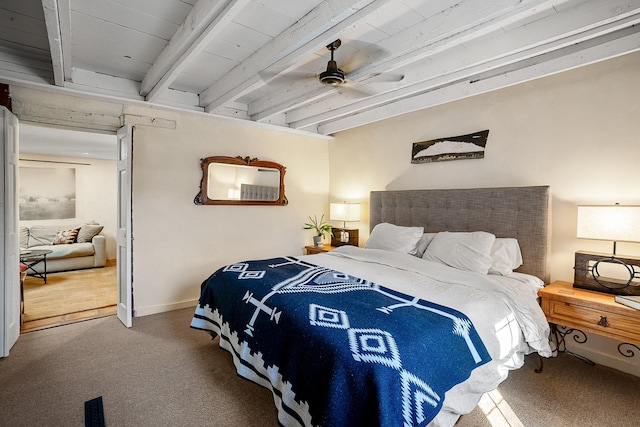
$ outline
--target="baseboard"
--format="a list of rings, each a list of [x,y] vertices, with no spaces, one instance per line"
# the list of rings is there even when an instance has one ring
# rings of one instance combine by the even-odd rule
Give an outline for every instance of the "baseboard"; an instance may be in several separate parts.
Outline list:
[[[199,300],[195,299],[193,300],[185,301],[177,303],[159,305],[139,308],[134,309],[133,314],[134,317],[139,317],[171,311],[191,307],[195,308]]]
[[[637,347],[629,345],[623,345],[619,351],[618,347],[621,343],[619,342],[591,334],[584,334],[587,338],[587,342],[581,344],[572,342],[572,340],[568,340],[567,350],[571,351],[587,358],[598,364],[605,366],[636,376],[640,376],[640,352]]]

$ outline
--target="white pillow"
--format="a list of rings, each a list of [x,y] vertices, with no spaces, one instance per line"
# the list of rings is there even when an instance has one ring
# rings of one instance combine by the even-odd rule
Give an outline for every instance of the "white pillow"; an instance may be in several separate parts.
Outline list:
[[[458,269],[486,274],[491,266],[491,250],[495,240],[495,235],[485,232],[441,232],[436,235],[428,246],[422,258],[427,260],[439,262]]]
[[[520,248],[517,239],[511,238],[496,238],[496,239],[491,250],[491,266],[489,269],[489,274],[493,274],[506,275],[510,274],[521,265],[523,261]]]
[[[366,243],[365,247],[369,249],[380,249],[401,252],[411,254],[415,254],[417,244],[423,234],[423,227],[411,227],[399,226],[388,223],[380,223],[375,226],[370,235]]]
[[[424,233],[417,244],[415,256],[420,257],[420,259],[423,255],[428,246],[433,239],[437,233]]]

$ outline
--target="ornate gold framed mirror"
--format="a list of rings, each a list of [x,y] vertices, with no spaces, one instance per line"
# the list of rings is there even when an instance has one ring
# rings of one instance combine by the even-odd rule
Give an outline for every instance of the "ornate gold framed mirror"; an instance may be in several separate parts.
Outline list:
[[[288,204],[284,189],[284,177],[286,168],[279,163],[247,157],[214,156],[201,159],[202,177],[200,185],[200,191],[193,200],[196,205],[263,205],[284,206]]]

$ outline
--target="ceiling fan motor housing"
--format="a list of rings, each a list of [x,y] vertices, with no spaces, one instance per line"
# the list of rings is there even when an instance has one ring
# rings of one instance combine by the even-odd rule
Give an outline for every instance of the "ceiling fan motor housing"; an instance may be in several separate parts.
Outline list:
[[[328,63],[326,71],[321,73],[319,78],[320,82],[326,85],[339,85],[345,82],[345,78],[344,74],[342,70],[338,69],[336,61],[330,60]]]

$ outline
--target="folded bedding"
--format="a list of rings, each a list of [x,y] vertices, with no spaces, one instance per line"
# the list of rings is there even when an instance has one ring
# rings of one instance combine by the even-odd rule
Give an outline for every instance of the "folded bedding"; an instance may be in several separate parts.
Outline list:
[[[220,269],[203,283],[201,296],[191,326],[220,335],[220,346],[231,352],[238,374],[272,390],[280,424],[287,426],[395,425],[452,426],[460,415],[471,411],[483,393],[495,389],[506,377],[508,371],[522,366],[524,355],[534,351],[549,357],[548,325],[536,301],[536,293],[542,282],[531,276],[516,273],[496,275],[466,271],[397,251],[345,246],[324,254],[241,262]]]

